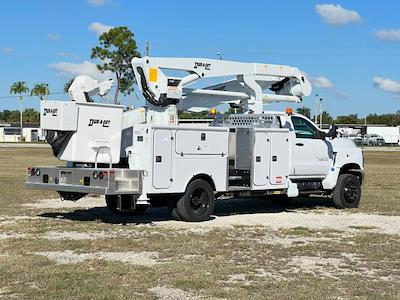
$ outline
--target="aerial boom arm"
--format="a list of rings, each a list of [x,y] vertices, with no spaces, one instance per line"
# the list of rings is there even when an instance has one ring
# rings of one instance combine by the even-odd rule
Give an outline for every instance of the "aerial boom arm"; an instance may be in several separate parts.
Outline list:
[[[206,97],[223,98],[221,102],[239,101],[247,111],[261,112],[263,108],[263,102],[269,102],[280,101],[301,102],[303,96],[311,95],[311,84],[300,70],[294,67],[268,64],[248,63],[198,58],[169,58],[145,57],[143,58],[133,58],[132,63],[139,87],[148,101],[152,104],[158,106],[164,106],[178,103],[181,99],[187,106],[194,105],[201,106],[201,103],[197,103]],[[190,89],[186,87],[201,78],[224,77],[233,77],[237,77],[230,81],[202,89]],[[188,75],[181,77],[170,77],[164,74],[165,69],[176,71],[186,71]],[[270,90],[275,94],[263,94],[266,89]]]
[[[105,80],[107,81],[100,82],[88,76],[84,75],[80,75],[75,78],[69,88],[68,92],[70,96],[70,100],[78,102],[91,102],[90,97],[97,95],[104,96],[109,92],[112,87],[114,83],[114,79]]]

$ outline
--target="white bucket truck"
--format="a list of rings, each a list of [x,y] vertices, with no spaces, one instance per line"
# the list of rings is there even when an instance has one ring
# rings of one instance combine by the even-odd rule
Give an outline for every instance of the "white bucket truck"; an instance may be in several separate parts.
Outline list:
[[[335,206],[339,208],[353,208],[359,205],[364,171],[362,152],[350,140],[337,138],[334,129],[329,136],[319,130],[311,120],[290,111],[280,112],[263,111],[264,103],[285,101],[298,103],[311,93],[311,85],[305,76],[296,68],[287,66],[214,60],[198,58],[157,58],[146,57],[132,59],[132,65],[139,88],[149,103],[149,107],[125,111],[122,106],[90,102],[90,96],[97,94],[104,95],[111,87],[111,81],[100,83],[85,76],[78,76],[70,88],[71,101],[41,101],[41,126],[47,133],[47,139],[57,157],[67,162],[66,167],[32,167],[28,169],[26,185],[30,188],[56,190],[64,200],[76,200],[89,193],[104,194],[108,208],[116,213],[141,213],[149,206],[168,206],[174,218],[190,221],[203,221],[208,219],[213,212],[215,200],[222,195],[247,196],[273,196],[283,201],[296,196],[314,194],[331,195]],[[204,126],[179,125],[177,109],[189,110],[209,109],[222,103],[227,103],[239,112]],[[230,78],[218,84],[204,88],[191,88],[187,86],[201,78]],[[166,76],[165,69],[188,72],[184,77]]]

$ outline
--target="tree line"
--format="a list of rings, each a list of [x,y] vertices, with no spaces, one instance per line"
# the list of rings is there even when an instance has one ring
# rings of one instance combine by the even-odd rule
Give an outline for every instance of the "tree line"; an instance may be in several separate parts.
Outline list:
[[[400,110],[393,114],[369,114],[366,118],[359,118],[357,114],[341,115],[334,118],[327,112],[324,110],[322,120],[324,124],[355,124],[353,125],[362,124],[375,124],[391,126],[400,126]],[[0,112],[0,123],[16,123],[20,121],[20,111],[16,110],[5,110]],[[213,117],[208,111],[196,112],[179,111],[179,119],[207,119]],[[22,111],[22,117],[23,123],[40,123],[40,113],[34,109],[29,108]],[[311,116],[311,110],[306,107],[302,107],[295,110],[299,113],[315,121],[315,116]],[[224,114],[228,115],[235,112],[231,109]],[[317,116],[317,123],[319,123],[319,116]]]
[[[369,114],[365,117],[359,117],[358,114],[340,115],[334,118],[327,112],[323,110],[322,117],[322,123],[325,124],[375,124],[391,126],[400,126],[400,110],[397,110],[396,113],[382,114]],[[316,119],[318,124],[320,122],[319,117],[311,116],[311,109],[307,107],[302,107],[295,110],[299,113],[313,120],[314,122]]]
[[[18,110],[3,110],[5,111],[0,111],[0,123],[8,123],[6,124],[20,122],[20,111]],[[40,113],[34,109],[30,108],[26,109],[22,112],[22,117],[23,123],[34,124],[32,123],[38,124],[40,121]]]

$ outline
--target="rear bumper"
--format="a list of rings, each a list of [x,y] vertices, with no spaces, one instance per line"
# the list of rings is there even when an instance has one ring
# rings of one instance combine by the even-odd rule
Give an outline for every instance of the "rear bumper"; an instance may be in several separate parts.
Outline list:
[[[121,194],[142,194],[142,171],[126,169],[112,168],[78,168],[56,167],[30,167],[28,171],[26,179],[26,188],[49,190],[66,192],[87,193],[91,193],[104,195]]]

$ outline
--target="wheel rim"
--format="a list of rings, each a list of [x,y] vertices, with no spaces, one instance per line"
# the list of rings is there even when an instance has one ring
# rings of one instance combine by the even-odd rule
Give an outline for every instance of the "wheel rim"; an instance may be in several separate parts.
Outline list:
[[[355,183],[350,181],[344,187],[344,197],[347,203],[352,203],[356,202],[359,197],[359,190],[356,184]]]
[[[190,206],[194,214],[199,215],[201,215],[206,211],[210,204],[210,198],[207,194],[207,192],[203,189],[196,189],[191,193],[190,198]]]

